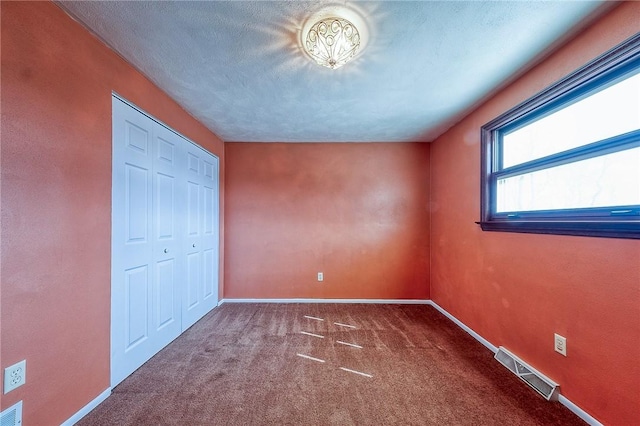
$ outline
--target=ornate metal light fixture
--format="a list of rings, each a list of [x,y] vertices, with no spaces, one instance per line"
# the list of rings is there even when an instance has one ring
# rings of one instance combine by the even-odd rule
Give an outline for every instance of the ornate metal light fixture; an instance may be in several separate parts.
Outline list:
[[[318,64],[335,70],[345,64],[355,56],[361,44],[361,36],[358,30],[353,23],[343,18],[335,17],[328,17],[320,20],[311,26],[307,32],[303,44],[305,50],[312,59]]]

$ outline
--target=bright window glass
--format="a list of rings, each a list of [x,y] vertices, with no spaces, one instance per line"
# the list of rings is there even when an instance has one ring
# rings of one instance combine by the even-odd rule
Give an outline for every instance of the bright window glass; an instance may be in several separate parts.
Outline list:
[[[614,153],[502,179],[497,180],[497,213],[598,207],[640,205],[640,147]]]
[[[509,167],[629,132],[640,129],[640,73],[637,73],[600,91],[512,132],[503,135],[503,168]]]

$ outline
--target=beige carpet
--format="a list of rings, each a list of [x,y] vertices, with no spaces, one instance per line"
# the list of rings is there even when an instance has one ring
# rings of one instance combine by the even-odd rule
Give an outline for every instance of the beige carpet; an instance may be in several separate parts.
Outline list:
[[[559,403],[546,401],[494,360],[492,353],[430,306],[416,305],[313,304],[225,304],[210,313],[114,389],[111,396],[82,420],[79,425],[443,425],[570,425],[585,424]]]

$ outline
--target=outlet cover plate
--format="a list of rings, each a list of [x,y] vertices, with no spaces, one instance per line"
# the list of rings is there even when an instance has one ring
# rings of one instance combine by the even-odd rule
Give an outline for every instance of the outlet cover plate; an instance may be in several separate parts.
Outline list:
[[[554,333],[554,347],[555,351],[561,354],[566,357],[567,355],[566,338],[560,335]]]
[[[21,386],[26,383],[26,360],[23,360],[13,365],[5,368],[4,373],[4,380],[3,393],[5,394]]]
[[[317,276],[317,280],[320,282],[323,281],[324,277],[324,276],[323,272],[318,272]]]

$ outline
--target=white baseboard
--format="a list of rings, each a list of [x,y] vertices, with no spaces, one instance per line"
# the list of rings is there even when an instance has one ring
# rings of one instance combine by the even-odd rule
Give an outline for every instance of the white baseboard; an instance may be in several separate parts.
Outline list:
[[[497,353],[498,348],[485,339],[448,312],[431,300],[428,303],[465,331],[494,353]],[[589,414],[562,395],[558,393],[558,402],[563,405],[591,426],[604,426]]]
[[[219,300],[218,306],[227,303],[352,303],[381,304],[426,304],[432,306],[441,313],[461,328],[494,353],[497,353],[498,348],[430,299],[311,299],[307,298],[279,299],[239,298],[237,299],[232,298]],[[76,423],[103,401],[111,394],[111,388],[109,387],[88,404],[61,425],[62,426],[72,426]],[[603,426],[600,422],[579,407],[561,394],[558,394],[558,402],[559,402],[591,426]]]
[[[588,424],[592,426],[604,426],[593,417],[562,395],[560,393],[558,396],[558,402],[563,405],[575,414]]]
[[[72,426],[79,421],[92,410],[107,398],[111,395],[111,387],[109,387],[94,399],[67,420],[60,425],[63,426]]]
[[[325,299],[303,298],[268,299],[250,298],[230,298],[226,299],[222,299],[219,303],[219,305],[226,303],[336,303],[369,304],[430,304],[430,300],[426,299]]]
[[[498,348],[485,339],[469,327],[431,300],[428,303],[461,328],[468,333],[495,354],[498,350]]]

